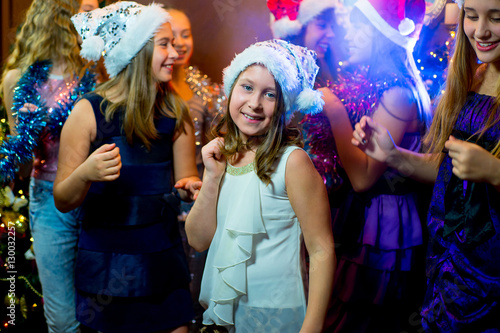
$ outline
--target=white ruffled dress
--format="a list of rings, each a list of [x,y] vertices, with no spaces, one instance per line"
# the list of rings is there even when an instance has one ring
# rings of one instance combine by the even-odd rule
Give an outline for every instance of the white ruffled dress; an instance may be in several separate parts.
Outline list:
[[[235,168],[228,164],[225,175],[221,184],[217,209],[217,229],[209,249],[201,286],[200,302],[206,309],[203,318],[203,323],[209,325],[213,324],[224,326],[231,332],[299,332],[305,316],[306,304],[300,259],[301,229],[297,218],[288,199],[285,183],[285,170],[288,157],[293,150],[301,148],[292,146],[287,148],[282,156],[275,163],[276,168],[271,178],[272,183],[267,186],[259,179],[253,169],[253,163],[243,167]]]

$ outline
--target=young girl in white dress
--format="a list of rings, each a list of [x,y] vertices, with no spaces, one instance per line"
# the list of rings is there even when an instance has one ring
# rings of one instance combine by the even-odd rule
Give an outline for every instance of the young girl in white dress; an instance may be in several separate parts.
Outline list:
[[[185,224],[190,245],[199,251],[209,249],[202,281],[200,302],[206,309],[202,320],[205,325],[223,326],[231,332],[321,332],[333,280],[334,245],[330,224],[330,211],[325,185],[305,151],[299,148],[301,144],[300,131],[287,126],[294,110],[312,114],[322,110],[323,102],[320,93],[312,89],[318,69],[314,52],[281,40],[274,40],[254,44],[235,57],[230,66],[224,70],[224,85],[228,99],[228,109],[218,129],[224,128],[224,135],[213,140],[203,148],[202,155],[205,168],[202,188]],[[300,244],[303,239],[310,255],[310,282],[308,298],[305,294],[300,261]]]

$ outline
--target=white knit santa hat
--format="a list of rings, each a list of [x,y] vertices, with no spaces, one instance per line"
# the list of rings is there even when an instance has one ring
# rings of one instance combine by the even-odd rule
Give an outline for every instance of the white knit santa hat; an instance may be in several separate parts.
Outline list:
[[[314,90],[314,82],[319,69],[316,63],[316,53],[303,47],[292,44],[283,40],[274,39],[253,44],[236,56],[228,67],[223,70],[223,83],[226,96],[229,96],[232,88],[238,76],[248,67],[255,64],[260,64],[266,67],[280,86],[284,97],[286,112],[286,123],[290,121],[294,112],[298,111],[308,114],[315,114],[322,111],[324,103],[321,92]]]

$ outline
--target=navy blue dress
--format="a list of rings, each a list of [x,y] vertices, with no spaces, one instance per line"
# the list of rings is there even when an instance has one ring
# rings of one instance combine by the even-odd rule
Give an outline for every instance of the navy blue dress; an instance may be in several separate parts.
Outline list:
[[[160,137],[152,142],[150,151],[138,139],[130,146],[123,134],[121,113],[116,113],[111,122],[106,122],[99,106],[103,98],[95,94],[89,94],[84,96],[92,105],[96,119],[97,129],[96,139],[92,144],[90,154],[105,143],[115,143],[120,149],[122,164],[120,176],[116,181],[93,183],[82,206],[82,229],[80,237],[75,276],[77,295],[77,319],[84,325],[106,333],[119,332],[139,332],[144,333],[175,328],[189,322],[193,317],[192,303],[189,288],[190,277],[177,223],[178,198],[172,194],[172,140],[176,119],[161,116],[154,121]],[[102,109],[107,108],[104,102]]]

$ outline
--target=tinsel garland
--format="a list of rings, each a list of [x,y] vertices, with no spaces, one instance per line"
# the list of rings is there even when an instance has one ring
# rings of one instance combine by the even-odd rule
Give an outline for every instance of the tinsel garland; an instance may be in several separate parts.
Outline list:
[[[329,193],[342,185],[342,180],[337,171],[338,158],[335,149],[335,143],[328,118],[322,113],[314,115],[306,115],[300,123],[302,127],[304,139],[304,148],[310,157],[319,174],[321,175]]]
[[[49,131],[53,136],[59,136],[63,125],[69,115],[76,100],[84,94],[94,89],[95,85],[94,75],[87,70],[81,79],[76,78],[77,84],[73,90],[62,99],[58,100],[58,106],[53,108],[45,106],[45,102],[37,91],[37,89],[46,83],[49,77],[49,72],[52,65],[50,61],[42,61],[32,64],[18,82],[14,91],[12,112],[16,120],[17,136],[10,136],[8,140],[4,140],[0,148],[0,183],[4,183],[13,179],[19,166],[32,160],[34,149],[39,145],[41,133],[45,130]],[[38,106],[37,110],[30,112],[19,112],[26,102]]]
[[[346,71],[339,75],[337,82],[328,84],[328,88],[341,100],[348,113],[352,125],[358,122],[363,115],[370,115],[376,110],[379,101],[385,91],[396,86],[402,86],[403,83],[395,76],[388,76],[374,81],[367,79],[367,67],[360,70],[349,72]],[[343,181],[337,171],[339,161],[335,147],[335,143],[329,121],[323,113],[315,115],[306,115],[300,123],[303,129],[305,148],[312,160],[316,168],[322,177],[329,193],[342,185]]]
[[[341,100],[348,113],[353,127],[364,115],[372,115],[378,106],[378,104],[384,92],[394,87],[398,86],[403,87],[404,83],[394,74],[389,73],[374,80],[367,78],[368,68],[366,67],[355,71],[346,73],[340,76],[337,83],[329,85],[330,90]],[[411,77],[406,79],[411,81]]]

